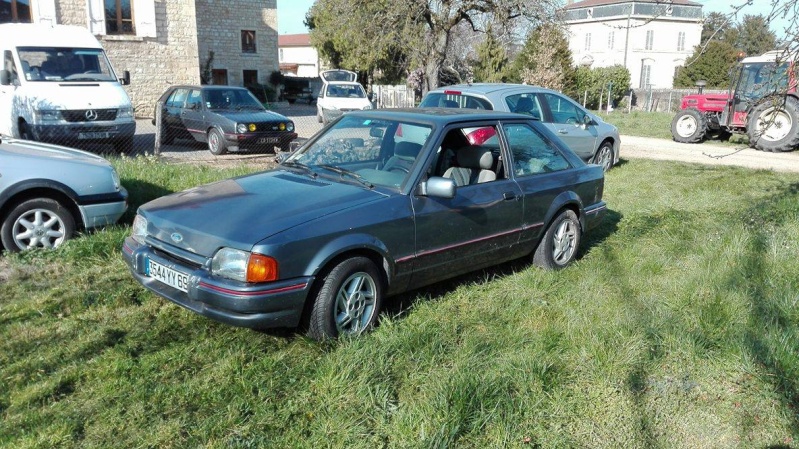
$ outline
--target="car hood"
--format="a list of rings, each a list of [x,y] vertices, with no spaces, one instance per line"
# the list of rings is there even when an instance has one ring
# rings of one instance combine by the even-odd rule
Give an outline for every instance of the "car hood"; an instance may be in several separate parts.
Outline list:
[[[269,111],[263,111],[243,110],[239,111],[233,110],[211,110],[210,112],[221,116],[235,122],[253,122],[276,121],[288,121],[288,118],[280,114]]]
[[[148,219],[148,234],[169,244],[202,256],[211,257],[217,249],[224,246],[245,250],[249,250],[257,243],[271,236],[299,225],[340,211],[383,198],[385,194],[355,185],[302,175],[279,169],[274,171],[260,173],[201,186],[154,200],[140,207],[140,213]],[[318,232],[324,232],[323,226]]]
[[[17,95],[21,96],[26,93],[31,102],[26,107],[32,110],[62,109],[67,110],[100,109],[105,109],[125,107],[131,107],[131,102],[125,90],[115,81],[89,81],[83,82],[65,81],[63,82],[27,82],[20,88],[24,90]]]
[[[109,166],[110,164],[106,159],[94,154],[76,149],[31,141],[11,138],[6,136],[2,136],[2,142],[0,145],[0,153],[4,153],[10,156],[35,160],[41,160],[45,159],[50,160],[56,159],[71,162],[86,163]]]
[[[371,105],[370,101],[366,98],[347,98],[329,97],[322,100],[323,107],[341,109],[362,109],[367,106]]]

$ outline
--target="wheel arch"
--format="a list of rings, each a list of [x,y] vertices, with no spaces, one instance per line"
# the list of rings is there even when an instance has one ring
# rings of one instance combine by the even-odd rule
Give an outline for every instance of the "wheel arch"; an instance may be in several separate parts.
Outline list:
[[[559,214],[566,209],[572,210],[577,216],[580,223],[580,232],[583,233],[586,227],[584,209],[581,201],[578,195],[572,191],[566,191],[557,196],[553,201],[546,215],[545,215],[543,231],[541,236]]]
[[[29,180],[11,186],[0,194],[0,217],[4,218],[13,208],[25,201],[36,198],[48,198],[57,201],[70,211],[73,217],[77,228],[84,228],[85,222],[77,203],[76,199],[77,195],[72,189],[67,186],[52,180]]]

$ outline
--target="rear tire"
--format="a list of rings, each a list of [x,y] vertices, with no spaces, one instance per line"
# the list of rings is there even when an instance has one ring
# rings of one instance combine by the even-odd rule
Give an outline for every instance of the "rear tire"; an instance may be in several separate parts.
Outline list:
[[[611,143],[606,141],[600,146],[593,158],[592,163],[603,167],[603,171],[605,172],[609,171],[612,167],[614,162],[614,156],[613,147]]]
[[[784,101],[780,98],[767,99],[753,108],[748,115],[747,122],[747,135],[751,146],[760,151],[780,152],[791,151],[799,147],[799,100],[791,96],[785,96]]]
[[[208,147],[209,151],[214,155],[222,155],[226,153],[227,149],[227,145],[225,141],[224,136],[216,128],[212,128],[208,133],[207,139]]]
[[[34,198],[23,202],[13,208],[3,219],[2,226],[0,226],[0,238],[5,249],[14,252],[35,248],[56,248],[72,237],[75,230],[75,220],[71,212],[58,201],[48,198]]]
[[[571,210],[567,209],[563,211],[552,221],[538,245],[533,255],[533,263],[542,268],[550,270],[556,270],[564,268],[574,262],[581,238],[581,228],[577,215]]]
[[[707,119],[704,114],[695,108],[687,108],[678,112],[673,119],[671,125],[671,129],[673,140],[683,143],[697,143],[703,140],[708,130]]]
[[[315,297],[310,314],[308,334],[312,339],[321,340],[338,337],[343,334],[357,336],[371,329],[377,320],[383,298],[383,290],[382,279],[377,268],[367,257],[353,257],[338,264],[321,280],[322,284]]]

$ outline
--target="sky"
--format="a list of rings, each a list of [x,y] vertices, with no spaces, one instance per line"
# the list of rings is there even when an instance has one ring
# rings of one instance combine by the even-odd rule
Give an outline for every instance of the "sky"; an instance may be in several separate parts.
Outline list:
[[[303,23],[306,13],[314,3],[314,0],[277,0],[278,18],[278,30],[279,34],[300,34],[309,32]],[[726,14],[733,11],[733,5],[739,5],[745,3],[746,0],[693,0],[703,4],[703,13],[716,12]],[[760,14],[767,16],[771,10],[771,0],[751,0],[752,4],[743,8],[739,14],[738,21],[746,14],[755,15]],[[779,37],[783,35],[782,29],[788,22],[782,21],[771,26],[772,30],[776,32]]]

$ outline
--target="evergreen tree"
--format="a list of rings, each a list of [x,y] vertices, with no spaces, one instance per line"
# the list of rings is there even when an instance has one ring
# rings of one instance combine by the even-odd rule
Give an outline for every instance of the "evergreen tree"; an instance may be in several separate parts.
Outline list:
[[[765,17],[761,15],[745,15],[740,24],[736,27],[737,35],[737,40],[735,46],[749,56],[753,56],[760,55],[768,51],[776,49],[777,43],[776,34],[769,27]]]
[[[505,49],[494,35],[491,26],[488,27],[485,39],[476,50],[476,55],[477,59],[473,64],[474,81],[479,82],[504,82],[508,79],[505,73],[508,63],[508,57]]]
[[[545,24],[534,29],[528,36],[523,47],[514,61],[507,77],[513,82],[524,82],[563,91],[568,95],[576,95],[576,70],[572,63],[572,56],[568,46],[568,40],[562,29],[557,24]]]
[[[738,50],[729,43],[721,41],[710,40],[703,52],[698,46],[693,55],[686,61],[685,66],[679,69],[674,79],[674,87],[679,88],[693,88],[697,80],[705,80],[709,89],[727,89],[730,83],[729,70],[738,63]]]

